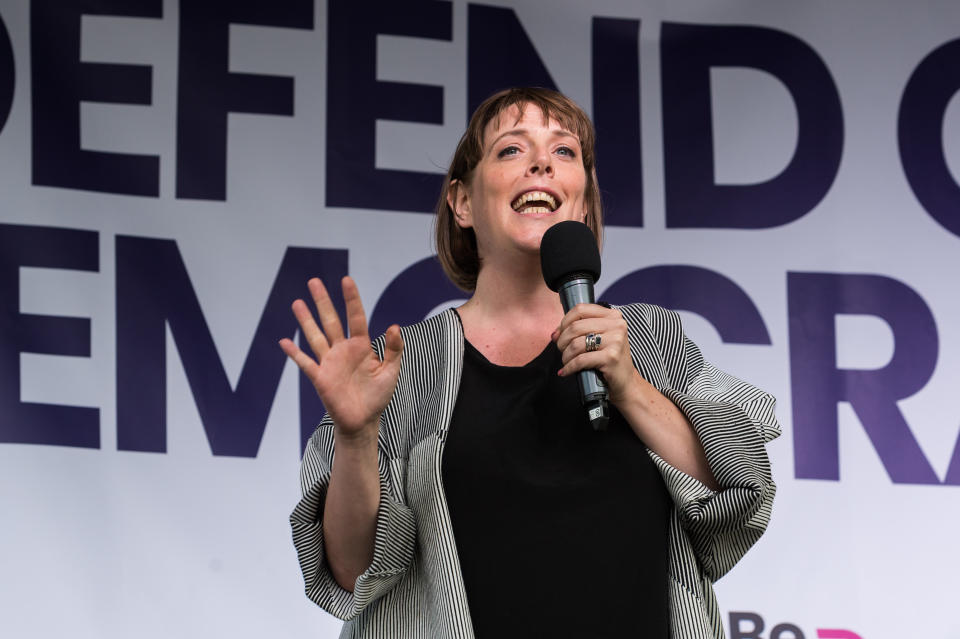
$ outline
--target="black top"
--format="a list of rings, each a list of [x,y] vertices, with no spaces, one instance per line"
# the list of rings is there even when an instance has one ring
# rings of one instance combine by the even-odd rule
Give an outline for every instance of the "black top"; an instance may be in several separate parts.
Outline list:
[[[475,634],[480,639],[495,637],[668,637],[667,530],[671,502],[661,477],[644,446],[614,408],[607,431],[593,432],[580,403],[575,376],[559,377],[560,354],[553,342],[531,363],[521,367],[495,366],[467,342],[461,384],[442,461],[442,475]]]

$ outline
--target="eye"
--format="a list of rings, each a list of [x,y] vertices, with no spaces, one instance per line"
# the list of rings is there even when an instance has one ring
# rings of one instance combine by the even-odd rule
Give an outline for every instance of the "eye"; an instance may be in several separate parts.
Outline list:
[[[572,148],[568,146],[562,145],[556,149],[556,153],[570,157],[576,157],[576,151]]]
[[[509,145],[503,149],[498,152],[497,157],[502,158],[509,156],[518,154],[520,151],[519,147],[513,145]]]

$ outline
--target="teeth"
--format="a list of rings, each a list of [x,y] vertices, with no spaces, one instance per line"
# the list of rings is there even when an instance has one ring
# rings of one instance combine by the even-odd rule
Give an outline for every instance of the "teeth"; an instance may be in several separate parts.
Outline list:
[[[532,191],[524,194],[517,198],[512,204],[513,210],[519,210],[522,206],[528,202],[535,201],[546,203],[549,207],[533,207],[523,212],[534,213],[541,213],[550,212],[555,211],[558,205],[554,197],[547,193],[539,191]]]

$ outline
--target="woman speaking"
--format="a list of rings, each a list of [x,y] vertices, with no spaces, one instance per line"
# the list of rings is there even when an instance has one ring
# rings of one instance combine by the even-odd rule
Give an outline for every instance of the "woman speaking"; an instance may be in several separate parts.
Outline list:
[[[779,434],[771,396],[712,367],[684,335],[677,314],[645,303],[613,308],[581,303],[564,313],[559,296],[543,282],[539,249],[544,232],[560,221],[582,221],[602,240],[602,210],[595,170],[593,127],[584,112],[565,96],[546,89],[512,89],[495,94],[477,108],[456,150],[436,209],[437,255],[453,282],[472,294],[466,303],[409,327],[392,326],[371,346],[356,284],[345,277],[346,330],[319,279],[308,282],[320,325],[302,299],[292,307],[313,354],[304,353],[288,338],[279,342],[312,382],[328,412],[306,447],[301,474],[303,497],[290,517],[308,597],[345,622],[342,636],[378,638],[560,637],[717,638],[724,634],[711,584],[730,569],[766,529],[775,490],[764,445]],[[576,373],[592,369],[603,375],[612,408],[607,430],[592,429],[578,397]]]

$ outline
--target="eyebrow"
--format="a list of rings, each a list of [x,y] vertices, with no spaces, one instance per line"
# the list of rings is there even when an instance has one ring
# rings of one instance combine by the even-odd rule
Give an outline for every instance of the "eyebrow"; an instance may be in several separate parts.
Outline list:
[[[504,132],[491,142],[490,148],[494,146],[503,138],[510,135],[527,135],[530,130],[521,128],[519,129],[514,129]],[[554,129],[552,133],[553,137],[569,137],[575,139],[579,145],[579,138],[574,134],[564,129]]]

